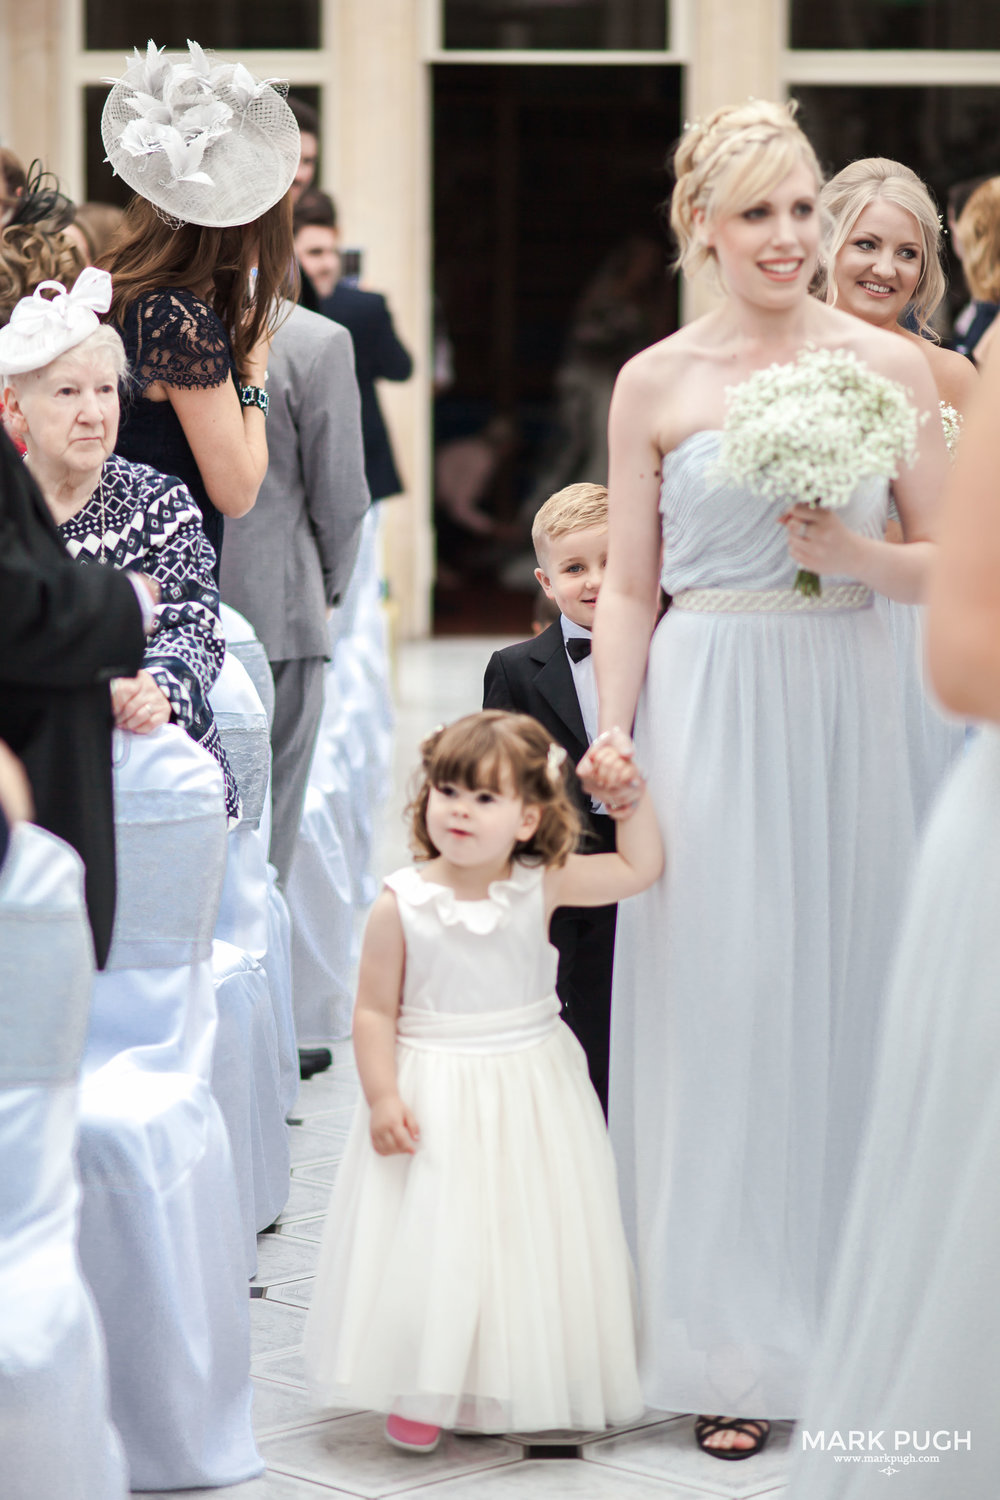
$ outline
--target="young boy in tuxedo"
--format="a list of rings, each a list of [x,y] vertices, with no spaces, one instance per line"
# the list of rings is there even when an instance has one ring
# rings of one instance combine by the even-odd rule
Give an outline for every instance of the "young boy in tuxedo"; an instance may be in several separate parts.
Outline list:
[[[607,557],[607,490],[602,486],[580,482],[557,492],[538,510],[531,532],[538,565],[535,574],[546,596],[558,606],[560,618],[534,638],[494,653],[486,668],[483,707],[531,714],[566,751],[574,768],[597,733],[597,692],[590,650],[591,630]],[[565,1018],[586,1052],[592,1083],[607,1113],[610,1006],[616,906],[558,909],[553,918],[549,934],[560,955],[557,984]],[[614,821],[596,810],[571,770],[572,791],[583,815],[584,833],[582,852],[605,852],[615,849]]]

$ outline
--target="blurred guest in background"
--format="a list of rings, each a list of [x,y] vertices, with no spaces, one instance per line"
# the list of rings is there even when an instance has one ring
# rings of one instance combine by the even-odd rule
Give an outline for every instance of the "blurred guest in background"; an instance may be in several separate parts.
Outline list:
[[[972,314],[965,324],[965,331],[955,340],[954,349],[977,361],[977,347],[996,317],[1000,300],[1000,176],[983,181],[971,194],[956,223],[955,241],[961,248],[962,269],[972,300]]]
[[[23,192],[26,178],[24,168],[20,160],[9,148],[0,147],[0,228],[9,221],[16,207],[17,200]]]
[[[320,305],[324,314],[348,328],[354,344],[355,367],[360,395],[366,474],[373,502],[400,493],[403,487],[394,459],[389,436],[376,393],[376,380],[404,381],[410,378],[414,366],[410,355],[397,336],[385,297],[374,291],[365,290],[342,276],[338,265],[337,278]],[[335,205],[328,195],[312,193],[304,205],[301,199],[297,218],[299,243],[311,246],[326,285],[331,263],[331,249],[339,251],[339,235]]]

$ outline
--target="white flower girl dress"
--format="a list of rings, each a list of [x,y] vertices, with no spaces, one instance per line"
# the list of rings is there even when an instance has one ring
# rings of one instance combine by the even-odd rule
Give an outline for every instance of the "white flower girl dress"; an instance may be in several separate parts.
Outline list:
[[[392,1411],[413,1421],[490,1431],[601,1427],[634,1419],[643,1409],[636,1370],[632,1275],[618,1208],[615,1173],[600,1106],[590,1084],[583,1051],[561,1019],[554,991],[557,955],[546,938],[542,868],[515,864],[510,878],[492,883],[486,899],[466,902],[409,867],[387,877],[398,903],[406,945],[404,990],[398,1024],[397,1063],[400,1095],[416,1116],[421,1136],[415,1154],[380,1157],[370,1143],[368,1106],[360,1102],[328,1214],[305,1338],[307,1374],[316,1403]]]

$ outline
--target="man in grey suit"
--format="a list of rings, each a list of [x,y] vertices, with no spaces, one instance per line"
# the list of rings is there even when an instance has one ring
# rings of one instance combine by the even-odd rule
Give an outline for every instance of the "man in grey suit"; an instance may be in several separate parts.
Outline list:
[[[365,477],[358,390],[350,335],[340,324],[296,305],[274,335],[268,368],[268,469],[254,509],[227,530],[221,573],[221,597],[252,623],[270,662],[275,684],[275,709],[271,732],[273,813],[270,856],[283,884],[287,881],[323,704],[323,665],[329,655],[326,609],[337,605],[349,581],[370,499]]]

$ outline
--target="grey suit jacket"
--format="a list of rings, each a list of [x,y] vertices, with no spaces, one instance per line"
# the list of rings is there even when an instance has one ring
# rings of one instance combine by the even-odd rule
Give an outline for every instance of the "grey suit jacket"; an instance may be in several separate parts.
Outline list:
[[[357,554],[362,520],[371,502],[364,470],[359,397],[350,335],[340,324],[296,305],[274,336],[268,368],[269,411],[267,421],[269,465],[253,511],[227,525],[221,572],[221,598],[251,621],[271,661],[329,656],[326,607],[337,603],[346,586]]]

